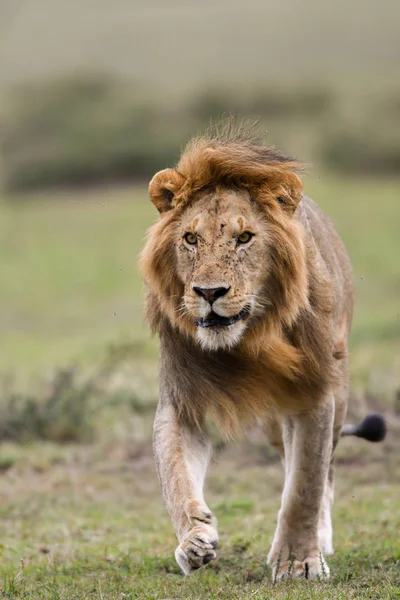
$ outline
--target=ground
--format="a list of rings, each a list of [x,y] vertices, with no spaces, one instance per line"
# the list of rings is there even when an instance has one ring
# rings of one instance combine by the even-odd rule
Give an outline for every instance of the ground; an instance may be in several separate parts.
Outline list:
[[[156,398],[156,343],[150,340],[140,311],[142,290],[135,263],[147,226],[156,217],[142,189],[128,188],[20,198],[0,203],[0,288],[1,361],[3,373],[13,373],[12,379],[3,377],[0,422],[3,440],[0,450],[0,573],[0,598],[87,599],[257,599],[388,599],[400,598],[400,471],[399,467],[400,433],[398,399],[400,347],[398,244],[398,183],[394,181],[342,181],[323,175],[306,179],[306,191],[330,213],[349,249],[355,272],[357,307],[351,346],[352,398],[350,420],[358,420],[370,410],[380,410],[388,418],[389,436],[383,444],[372,445],[360,439],[342,439],[338,452],[337,485],[334,510],[335,554],[329,560],[331,581],[273,584],[265,559],[273,536],[282,485],[282,472],[279,461],[258,431],[252,429],[247,440],[225,446],[214,432],[216,451],[207,485],[207,501],[218,517],[221,539],[218,561],[188,578],[181,576],[173,558],[176,541],[162,502],[151,453],[151,424]],[[132,345],[129,360],[100,385],[89,412],[78,382],[102,360],[105,346],[110,342]],[[54,368],[73,364],[79,375],[77,382],[66,379],[76,396],[62,396],[61,409],[55,412],[50,391]],[[38,403],[52,414],[46,428],[32,409]],[[80,422],[79,436],[64,425],[69,411],[77,411],[68,423]],[[30,395],[26,403],[14,391],[29,389]],[[21,434],[17,416],[24,426]]]
[[[127,598],[149,599],[176,598],[184,599],[281,598],[289,599],[322,598],[340,599],[359,598],[389,599],[400,598],[400,546],[399,542],[400,514],[399,508],[400,478],[393,459],[380,447],[369,448],[366,441],[345,440],[338,465],[336,501],[334,511],[335,555],[329,559],[332,576],[330,582],[307,582],[272,584],[270,570],[264,564],[274,530],[282,481],[280,465],[276,460],[234,448],[222,452],[211,467],[207,497],[218,518],[221,535],[219,557],[215,563],[187,578],[180,574],[173,557],[176,541],[163,506],[150,452],[131,454],[124,448],[71,448],[67,450],[40,445],[21,455],[11,470],[2,477],[1,509],[2,539],[0,559],[4,569],[2,598],[84,599],[95,598],[113,600]],[[360,457],[357,446],[363,451],[365,457]]]

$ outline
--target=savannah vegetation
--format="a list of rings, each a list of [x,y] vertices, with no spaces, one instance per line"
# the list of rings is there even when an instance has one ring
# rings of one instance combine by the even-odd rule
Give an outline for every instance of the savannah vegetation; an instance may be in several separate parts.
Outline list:
[[[0,564],[3,575],[1,592],[3,598],[158,598],[397,598],[399,593],[399,399],[400,318],[398,312],[398,190],[396,180],[342,179],[314,170],[305,179],[306,190],[329,212],[345,239],[353,261],[356,287],[356,312],[351,346],[352,396],[349,420],[356,422],[372,409],[385,413],[389,424],[389,436],[383,444],[374,446],[357,439],[342,439],[338,455],[337,491],[334,512],[336,554],[329,561],[333,575],[330,583],[291,583],[274,586],[264,562],[274,528],[282,480],[280,463],[256,428],[249,433],[249,439],[226,446],[214,431],[216,453],[209,480],[207,497],[219,520],[222,534],[219,561],[188,579],[181,576],[173,558],[175,539],[161,499],[151,454],[151,424],[157,398],[157,348],[144,325],[141,310],[141,282],[135,265],[146,227],[157,217],[142,187],[125,187],[63,193],[56,198],[49,192],[3,199],[0,241],[3,259],[0,265],[2,330],[1,360],[3,368],[0,416],[1,524]]]

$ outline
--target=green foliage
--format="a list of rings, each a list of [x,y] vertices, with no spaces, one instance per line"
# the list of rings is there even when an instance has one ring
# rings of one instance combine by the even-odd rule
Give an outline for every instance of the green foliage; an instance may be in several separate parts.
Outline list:
[[[54,375],[41,385],[38,392],[22,392],[18,390],[18,384],[9,377],[4,377],[0,400],[0,442],[10,442],[27,443],[36,440],[52,441],[61,444],[91,442],[99,435],[103,435],[106,427],[131,413],[137,417],[145,417],[154,412],[156,397],[149,398],[149,394],[143,393],[140,387],[146,384],[136,370],[123,376],[125,362],[137,358],[138,350],[136,344],[111,345],[106,356],[96,369],[84,373],[75,367],[56,369]],[[12,456],[0,456],[0,471],[9,469],[15,463]],[[117,377],[119,381],[118,386],[113,382]]]
[[[61,443],[76,441],[88,441],[92,435],[89,423],[89,410],[88,401],[92,398],[95,388],[92,380],[82,383],[78,383],[75,371],[71,369],[63,369],[58,371],[48,386],[48,391],[43,397],[16,392],[8,382],[4,385],[1,393],[0,412],[0,441],[6,441],[10,440],[24,442],[34,439],[52,440]]]
[[[361,128],[353,128],[349,127],[331,130],[321,142],[321,159],[329,167],[344,173],[374,175],[385,175],[398,174],[400,170],[400,139],[399,128],[394,126],[394,122],[385,123],[380,119],[367,123],[363,123]]]
[[[62,186],[72,186],[128,180],[148,180],[157,170],[175,164],[181,148],[196,131],[205,129],[211,118],[215,119],[226,113],[261,121],[259,126],[269,130],[267,142],[281,145],[289,153],[307,157],[342,172],[386,174],[398,173],[400,140],[397,124],[398,93],[387,89],[381,92],[380,104],[387,110],[376,109],[373,101],[326,87],[309,84],[245,88],[210,88],[183,103],[165,104],[154,94],[134,84],[103,75],[65,78],[43,83],[27,84],[14,90],[0,116],[2,123],[2,135],[0,139],[0,156],[4,189],[11,191]],[[363,103],[363,112],[355,118],[358,101]],[[354,107],[349,119],[348,105]]]
[[[217,88],[206,90],[193,100],[190,109],[201,124],[206,124],[209,119],[218,119],[224,114],[229,113],[251,118],[268,120],[279,119],[289,119],[294,120],[304,118],[317,118],[330,112],[335,104],[336,99],[334,95],[329,89],[324,87],[318,88],[312,85],[306,86],[278,86],[276,84],[269,87],[260,87],[245,91],[234,88]]]
[[[162,111],[156,110],[146,97],[142,96],[135,87],[101,77],[83,77],[55,81],[50,83],[27,85],[15,91],[10,100],[9,109],[3,116],[3,132],[0,149],[2,161],[5,188],[11,190],[87,184],[98,182],[118,181],[126,179],[146,178],[176,158],[180,149],[171,130],[169,135],[159,136],[164,118]]]

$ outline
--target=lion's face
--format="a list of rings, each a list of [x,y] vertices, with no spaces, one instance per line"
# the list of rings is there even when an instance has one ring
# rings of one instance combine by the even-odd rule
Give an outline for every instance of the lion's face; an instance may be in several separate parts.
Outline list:
[[[203,348],[210,350],[234,347],[238,343],[253,317],[263,311],[265,299],[260,296],[268,271],[269,258],[267,229],[265,216],[259,206],[251,200],[247,191],[218,190],[206,194],[184,210],[176,231],[175,247],[177,255],[178,275],[184,286],[181,309],[196,325],[196,335]]]
[[[298,164],[275,156],[274,151],[255,146],[241,146],[236,143],[219,145],[213,140],[196,140],[184,153],[175,169],[165,169],[157,173],[150,182],[149,195],[160,214],[160,220],[151,228],[141,259],[141,266],[147,286],[147,317],[154,331],[165,332],[167,323],[176,330],[195,339],[206,350],[230,350],[242,341],[256,348],[260,330],[271,339],[293,323],[301,308],[308,307],[308,288],[305,250],[301,228],[293,217],[301,196],[302,182],[293,171]],[[272,157],[269,165],[269,151]]]

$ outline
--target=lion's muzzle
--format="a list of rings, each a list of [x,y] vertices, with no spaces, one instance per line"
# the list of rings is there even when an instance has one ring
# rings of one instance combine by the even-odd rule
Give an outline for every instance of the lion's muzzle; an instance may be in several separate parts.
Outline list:
[[[228,317],[221,316],[213,312],[205,318],[199,318],[195,320],[196,326],[204,328],[213,327],[226,327],[232,325],[237,322],[241,320],[246,318],[250,313],[250,306],[246,305],[240,312],[235,315]]]

